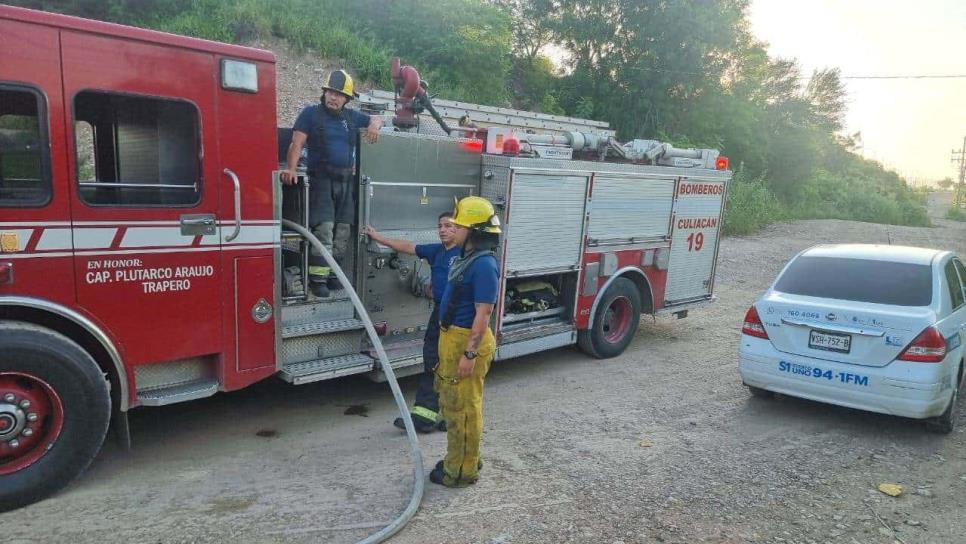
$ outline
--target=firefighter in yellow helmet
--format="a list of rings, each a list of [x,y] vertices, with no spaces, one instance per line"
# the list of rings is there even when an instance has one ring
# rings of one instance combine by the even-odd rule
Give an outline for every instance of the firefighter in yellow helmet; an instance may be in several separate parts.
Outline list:
[[[382,123],[380,117],[367,115],[344,106],[356,95],[351,75],[342,70],[336,70],[329,75],[319,104],[307,106],[299,115],[293,128],[292,141],[287,153],[287,165],[281,176],[282,182],[289,186],[297,182],[296,169],[303,147],[308,147],[307,167],[310,184],[309,220],[310,226],[320,240],[340,263],[347,255],[348,242],[356,213],[353,167],[355,163],[358,129],[365,128],[365,138],[370,143],[376,143]],[[317,297],[328,297],[330,289],[339,287],[329,267],[320,254],[313,247],[309,262],[309,287]]]
[[[499,291],[500,270],[494,251],[498,244],[501,232],[499,220],[491,203],[484,198],[472,196],[464,198],[457,203],[451,222],[454,227],[453,241],[463,247],[461,256],[450,267],[447,284],[440,302],[439,364],[436,369],[435,386],[439,396],[440,407],[447,426],[447,453],[430,474],[430,481],[449,487],[464,487],[477,482],[480,466],[480,445],[483,426],[482,411],[484,379],[495,354],[495,340],[489,324]]]

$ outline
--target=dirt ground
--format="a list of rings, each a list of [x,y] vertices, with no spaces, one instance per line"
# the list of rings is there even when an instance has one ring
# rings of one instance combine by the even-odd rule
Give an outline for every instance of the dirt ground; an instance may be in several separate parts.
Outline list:
[[[818,242],[890,242],[966,250],[966,226],[937,219],[935,228],[907,228],[838,221],[807,221],[777,225],[755,236],[723,240],[717,284],[718,302],[683,319],[645,320],[630,348],[620,357],[599,362],[568,348],[495,364],[487,381],[483,479],[473,488],[452,491],[429,484],[420,512],[394,543],[625,543],[640,542],[949,543],[966,541],[966,408],[960,404],[961,429],[948,436],[929,434],[917,422],[787,398],[768,401],[752,398],[740,383],[736,368],[740,321],[745,311],[793,253]],[[295,387],[273,379],[250,389],[168,408],[135,410],[131,418],[135,450],[127,454],[109,444],[90,470],[65,491],[41,503],[0,516],[4,542],[241,542],[354,542],[392,519],[407,501],[413,477],[405,437],[389,424],[396,412],[387,387],[358,377]],[[439,433],[421,437],[427,471],[444,453],[445,436]],[[900,483],[906,491],[896,499],[875,490],[882,482]],[[948,203],[948,195],[934,195],[931,207],[938,216]],[[416,381],[402,380],[410,397]]]

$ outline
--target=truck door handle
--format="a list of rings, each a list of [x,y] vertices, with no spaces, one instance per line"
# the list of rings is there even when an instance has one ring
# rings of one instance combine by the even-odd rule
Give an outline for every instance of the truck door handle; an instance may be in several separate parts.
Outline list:
[[[185,236],[210,235],[214,235],[216,231],[216,220],[214,214],[185,214],[180,217],[181,234]]]
[[[234,230],[229,234],[225,236],[224,241],[229,242],[235,239],[239,235],[241,228],[241,190],[239,178],[232,170],[225,168],[222,172],[230,177],[233,183],[234,197],[234,217],[235,223]]]

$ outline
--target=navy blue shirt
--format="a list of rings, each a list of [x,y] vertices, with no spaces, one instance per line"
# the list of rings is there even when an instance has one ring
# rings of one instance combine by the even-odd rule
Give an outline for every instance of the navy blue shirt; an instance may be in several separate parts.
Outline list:
[[[333,115],[323,108],[322,116],[326,117],[324,125],[326,150],[321,149],[315,129],[315,123],[316,113],[321,105],[311,105],[304,108],[296,120],[293,129],[304,133],[308,136],[306,144],[308,150],[307,169],[311,172],[318,171],[323,163],[336,168],[351,168],[354,164],[354,157],[355,135],[349,135],[348,124],[345,119]],[[370,116],[359,111],[343,107],[343,116],[350,117],[356,130],[366,128],[370,121]]]
[[[475,303],[495,304],[497,299],[499,284],[499,267],[495,257],[490,255],[476,259],[463,274],[463,281],[453,319],[452,325],[465,328],[471,328],[476,314]],[[453,294],[454,284],[457,280],[453,282],[448,282],[439,304],[441,321],[443,320],[449,306],[449,301]]]
[[[448,281],[447,277],[451,265],[460,254],[462,249],[457,245],[447,251],[441,242],[433,244],[422,244],[416,245],[415,250],[417,256],[429,262],[431,266],[431,278],[433,299],[436,303],[438,308]]]

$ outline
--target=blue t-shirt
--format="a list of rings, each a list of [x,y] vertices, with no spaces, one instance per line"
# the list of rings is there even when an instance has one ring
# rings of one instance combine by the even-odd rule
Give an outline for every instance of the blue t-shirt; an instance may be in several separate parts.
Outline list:
[[[448,280],[447,277],[451,264],[460,256],[461,248],[456,246],[448,250],[440,243],[433,244],[420,244],[415,247],[416,254],[419,258],[424,259],[430,263],[431,267],[431,271],[432,291],[433,299],[438,307]]]
[[[321,150],[321,144],[315,130],[315,117],[320,105],[311,105],[304,108],[296,120],[293,129],[304,133],[308,136],[306,144],[308,150],[307,169],[311,172],[319,170],[323,163],[335,168],[351,168],[354,164],[354,157],[355,135],[350,138],[348,124],[345,119],[333,115],[323,108],[321,115],[326,118],[324,123],[326,151]],[[369,115],[349,108],[343,108],[343,114],[347,117],[351,117],[355,129],[366,128],[370,121]]]
[[[463,281],[453,319],[452,325],[467,328],[471,327],[476,314],[475,304],[480,303],[495,304],[497,299],[499,287],[499,267],[495,257],[491,255],[477,258],[463,274]],[[443,320],[449,306],[449,301],[453,294],[455,280],[452,282],[448,282],[439,304],[440,320]]]

